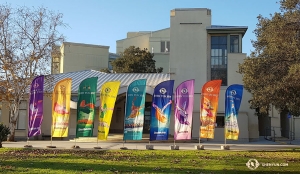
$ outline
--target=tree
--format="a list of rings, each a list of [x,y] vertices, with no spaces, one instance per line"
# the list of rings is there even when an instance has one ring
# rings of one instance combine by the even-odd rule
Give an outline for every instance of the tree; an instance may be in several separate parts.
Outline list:
[[[299,82],[300,62],[300,0],[280,0],[280,6],[281,12],[274,13],[274,15],[270,15],[270,18],[263,17],[259,14],[257,28],[254,30],[257,40],[252,42],[253,46],[255,50],[251,52],[250,56],[245,59],[243,63],[239,65],[239,71],[243,76],[244,88],[252,94],[252,99],[250,100],[251,108],[259,109],[260,114],[268,114],[271,105],[272,105],[281,112],[290,112],[291,114],[296,116],[300,114],[300,86]]]
[[[110,73],[112,72],[107,68],[104,68],[100,70],[101,72]]]
[[[162,67],[156,69],[155,64],[156,60],[153,60],[154,55],[151,53],[146,49],[141,50],[139,47],[131,46],[129,48],[125,49],[123,53],[120,54],[120,57],[113,61],[112,62],[113,71],[117,73],[160,73],[163,71]]]
[[[2,148],[2,142],[8,138],[6,137],[10,134],[10,130],[9,127],[8,127],[2,123],[0,123],[0,148]]]
[[[44,75],[49,74],[51,70],[51,66],[50,64],[52,59],[51,55],[59,52],[55,49],[57,44],[61,44],[64,38],[58,31],[58,28],[65,26],[62,20],[62,14],[53,12],[41,7],[39,8],[28,8],[26,7],[12,8],[6,5],[0,5],[0,68],[1,72],[0,75],[1,97],[2,101],[6,104],[10,114],[9,115],[10,124],[9,125],[11,133],[9,137],[9,141],[14,141],[15,131],[19,116],[19,108],[21,101],[25,99],[25,95],[29,93],[28,89],[34,77],[42,74]],[[48,78],[46,78],[44,83],[47,83]]]

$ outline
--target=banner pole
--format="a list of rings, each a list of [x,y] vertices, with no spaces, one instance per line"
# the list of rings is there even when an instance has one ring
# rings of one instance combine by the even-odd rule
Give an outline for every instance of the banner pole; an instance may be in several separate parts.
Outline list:
[[[224,128],[224,133],[225,145],[226,147],[226,122]]]
[[[199,134],[199,147],[200,147],[201,133],[201,125],[202,127],[201,123],[202,111],[201,104],[203,96],[201,92],[200,95],[200,121]]]
[[[29,147],[29,137],[27,135],[27,144]]]
[[[53,128],[53,122],[52,120],[51,131],[51,147],[52,145],[52,140]]]

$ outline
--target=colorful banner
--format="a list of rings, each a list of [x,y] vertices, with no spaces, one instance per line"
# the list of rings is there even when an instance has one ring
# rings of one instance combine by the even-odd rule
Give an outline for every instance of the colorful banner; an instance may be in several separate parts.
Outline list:
[[[201,98],[201,103],[200,120],[201,124],[200,125],[200,138],[208,138],[213,139],[214,137],[214,133],[216,118],[217,111],[218,105],[219,93],[221,85],[222,80],[213,80],[204,84],[202,89]]]
[[[239,135],[239,130],[237,118],[241,102],[243,93],[243,85],[235,84],[230,86],[229,86],[226,91],[225,98],[225,137],[226,139],[230,139],[237,140]]]
[[[174,140],[187,139],[191,139],[192,122],[192,118],[194,101],[194,79],[190,80],[188,80],[183,82],[176,88],[175,99],[175,115],[174,113],[175,119]]]
[[[146,94],[146,79],[139,79],[141,80],[136,80],[131,83],[128,87],[127,94],[126,103],[126,107],[124,125],[124,135],[123,139],[126,140],[141,140],[142,138],[144,119],[145,98]]]
[[[36,136],[41,134],[41,126],[43,118],[43,91],[44,79],[44,75],[36,77],[36,78],[32,80],[30,91],[29,107],[28,120],[28,137]]]
[[[119,81],[110,81],[103,84],[100,91],[100,101],[99,118],[98,135],[98,139],[101,140],[107,140],[108,135],[111,121],[116,99],[118,94],[118,92],[120,85],[121,82]]]
[[[152,98],[151,117],[150,132],[150,141],[155,140],[168,140],[169,130],[170,118],[172,103],[173,90],[174,84],[174,80],[170,80],[162,82],[155,87],[154,92]]]
[[[76,138],[81,137],[92,137],[93,135],[94,122],[95,110],[96,97],[97,87],[97,83],[98,77],[93,77],[85,79],[81,82],[78,91],[77,113],[77,121],[76,134]]]
[[[68,132],[70,112],[71,87],[72,80],[71,78],[67,78],[58,82],[54,88],[52,99],[52,137],[66,137],[68,136]]]

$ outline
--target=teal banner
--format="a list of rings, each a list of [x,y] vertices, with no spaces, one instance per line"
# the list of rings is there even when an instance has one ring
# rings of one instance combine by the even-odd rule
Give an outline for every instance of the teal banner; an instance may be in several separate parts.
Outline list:
[[[136,80],[131,83],[128,87],[126,99],[126,107],[124,125],[124,135],[123,139],[126,140],[141,140],[142,138],[144,119],[145,98],[146,94],[146,79],[139,79],[141,80]]]
[[[77,122],[76,133],[76,137],[92,137],[93,135],[94,122],[95,110],[96,97],[97,87],[97,83],[98,77],[91,77],[93,78],[88,78],[82,81],[79,87],[78,93],[77,112]]]

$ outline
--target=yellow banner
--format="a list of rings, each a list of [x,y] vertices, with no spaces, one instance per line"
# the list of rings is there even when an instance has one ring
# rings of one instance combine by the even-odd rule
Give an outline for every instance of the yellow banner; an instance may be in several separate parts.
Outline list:
[[[115,104],[116,99],[118,94],[118,92],[120,85],[121,82],[119,81],[109,81],[111,82],[106,82],[106,83],[102,85],[100,92],[100,99],[99,118],[98,135],[98,139],[101,140],[107,140],[107,138],[109,131],[111,120]]]
[[[53,91],[52,100],[52,129],[51,127],[52,133],[52,137],[67,137],[68,135],[68,130],[70,111],[71,88],[72,79],[71,78],[67,78],[58,82],[55,87]]]

